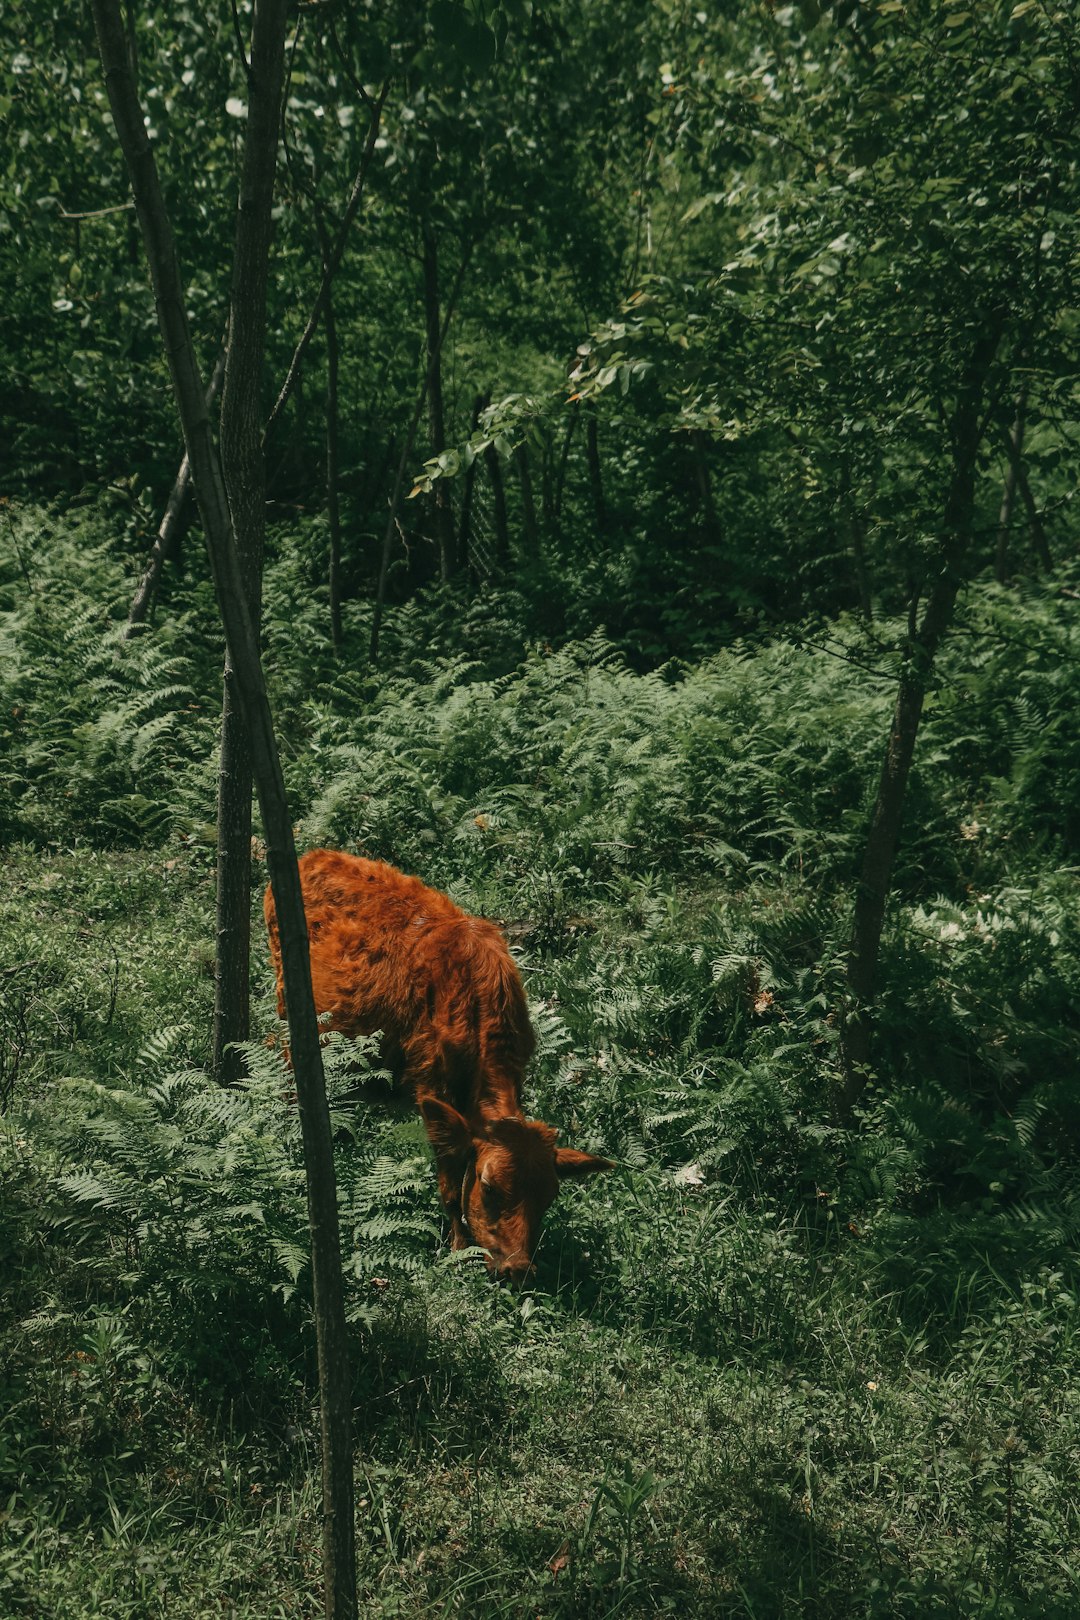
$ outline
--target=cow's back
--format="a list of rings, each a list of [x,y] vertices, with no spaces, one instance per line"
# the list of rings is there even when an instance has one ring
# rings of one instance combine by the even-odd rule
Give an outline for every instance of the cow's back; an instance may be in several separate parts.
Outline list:
[[[471,1112],[500,1114],[517,1107],[522,1075],[534,1043],[521,981],[501,933],[491,923],[466,915],[443,894],[383,863],[334,851],[316,850],[301,857],[299,865],[309,935],[314,1001],[318,1013],[329,1013],[332,1027],[350,1036],[382,1030],[390,1040],[390,1062],[400,1053],[408,1079],[419,1091],[430,1091]],[[272,898],[268,888],[264,906],[277,978],[279,1014],[284,1012],[280,951]]]

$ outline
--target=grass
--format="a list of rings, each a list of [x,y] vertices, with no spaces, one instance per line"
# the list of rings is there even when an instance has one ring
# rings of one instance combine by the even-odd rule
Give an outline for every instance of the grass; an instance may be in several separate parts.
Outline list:
[[[606,1001],[616,911],[595,907],[592,929],[536,964],[532,986],[542,1034],[537,1103],[600,1145],[621,1120],[624,1168],[562,1197],[547,1220],[537,1289],[518,1296],[447,1260],[373,1277],[361,1254],[352,1286],[369,1307],[355,1325],[359,1571],[364,1615],[575,1616],[1066,1616],[1076,1613],[1080,1434],[1076,1274],[1053,1229],[1000,1207],[912,1211],[814,1186],[754,1153],[753,1098],[728,1123],[738,1145],[708,1161],[715,1097],[699,1119],[650,1119],[641,1070],[655,1061],[672,1088],[721,1032],[684,1023],[699,986],[692,954],[671,957],[671,905],[629,955],[634,983],[658,987],[628,1010]],[[318,1613],[317,1446],[310,1331],[304,1305],[235,1227],[213,1237],[241,1269],[231,1305],[214,1308],[218,1285],[154,1249],[158,1205],[146,1187],[141,1232],[106,1209],[74,1209],[57,1182],[86,1146],[96,1084],[154,1089],[156,1073],[197,1056],[210,993],[201,946],[209,893],[206,859],[190,844],[164,853],[13,854],[7,865],[8,918],[53,944],[54,979],[47,1017],[33,1005],[21,1079],[0,1140],[7,1288],[3,1309],[0,1616],[292,1617]],[[343,1166],[401,1151],[400,1123],[365,1113],[340,1150]],[[227,1135],[200,1148],[203,1183],[180,1194],[192,1223],[227,1182]],[[34,941],[9,930],[19,960]],[[163,1044],[158,1009],[174,1021]],[[121,951],[119,984],[107,967]]]
[[[748,1354],[715,1360],[673,1351],[656,1335],[581,1317],[562,1297],[541,1299],[533,1309],[471,1277],[447,1275],[364,1343],[358,1363],[358,1539],[364,1614],[603,1615],[679,1612],[700,1615],[1069,1614],[1075,1579],[1076,1400],[1048,1363],[1041,1378],[1017,1377],[991,1322],[970,1322],[947,1357],[887,1327],[887,1303],[864,1291],[862,1312],[832,1279],[808,1306],[817,1328],[804,1343],[747,1341]],[[153,1471],[103,1486],[93,1518],[53,1511],[9,1519],[4,1568],[12,1614],[205,1616],[316,1612],[311,1419],[292,1438],[293,1458],[267,1458],[264,1444],[235,1442],[230,1460],[205,1445],[197,1476]],[[1007,1350],[1027,1352],[1057,1316],[1059,1328],[1075,1324],[1075,1307],[1045,1313],[1043,1299],[1008,1311]]]

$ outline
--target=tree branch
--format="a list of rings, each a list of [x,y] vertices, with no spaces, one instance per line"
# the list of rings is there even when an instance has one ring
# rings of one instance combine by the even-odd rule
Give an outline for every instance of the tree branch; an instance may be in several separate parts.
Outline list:
[[[250,83],[251,67],[244,44],[236,0],[231,0],[231,11],[238,54],[246,76]]]
[[[77,222],[101,218],[118,213],[131,211],[135,205],[131,199],[121,204],[113,205],[94,210],[78,212],[68,211],[61,207],[58,211],[58,215],[62,220]]]
[[[382,110],[389,88],[389,80],[382,87],[374,109],[368,135],[351,191],[329,258],[324,267],[321,283],[305,329],[295,349],[286,378],[266,425],[266,437],[271,433],[295,387],[304,356],[317,329],[330,287],[340,265],[348,232],[362,197],[378,134]]]
[[[171,492],[141,581],[132,602],[124,635],[124,641],[132,639],[145,622],[156,593],[164,565],[175,549],[183,515],[192,486],[190,459],[185,452]],[[206,404],[209,409],[220,390],[224,374],[225,352],[222,348],[206,391]]]

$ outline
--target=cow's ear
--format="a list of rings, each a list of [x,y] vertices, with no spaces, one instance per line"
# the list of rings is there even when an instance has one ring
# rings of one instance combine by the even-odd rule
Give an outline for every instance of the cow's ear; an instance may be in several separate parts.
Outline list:
[[[466,1120],[450,1105],[431,1095],[421,1098],[420,1109],[426,1126],[429,1139],[438,1158],[466,1155],[471,1149],[471,1134]]]
[[[572,1148],[558,1147],[555,1153],[556,1170],[560,1179],[580,1179],[615,1167],[613,1161],[591,1155]]]

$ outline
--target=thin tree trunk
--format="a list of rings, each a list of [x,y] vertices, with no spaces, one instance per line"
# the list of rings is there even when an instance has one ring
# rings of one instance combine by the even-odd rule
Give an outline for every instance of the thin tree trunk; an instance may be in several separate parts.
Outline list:
[[[365,456],[364,469],[359,478],[356,496],[357,505],[364,510],[379,488],[389,468],[394,462],[397,449],[397,439],[391,434],[381,449],[377,463],[373,462]]]
[[[381,630],[392,551],[393,540],[404,479],[426,397],[429,372],[426,373],[418,393],[397,467],[389,501],[387,523],[385,528],[373,610],[369,657],[372,667],[378,668],[380,652]]]
[[[996,316],[975,342],[961,384],[953,421],[953,464],[944,515],[941,567],[928,596],[921,624],[914,626],[905,653],[888,741],[856,892],[847,968],[848,1004],[845,1009],[842,1036],[843,1079],[838,1099],[840,1115],[848,1121],[870,1074],[873,1002],[875,998],[881,938],[894,857],[898,842],[906,789],[926,692],[940,644],[952,620],[972,531],[977,458],[983,432],[981,413],[988,374],[1001,339],[1002,320]]]
[[[705,434],[698,428],[692,436],[694,467],[703,514],[705,531],[708,539],[714,545],[720,543],[721,533],[714,500],[709,466],[706,451]],[[599,459],[597,454],[596,480],[599,488]]]
[[[124,641],[133,639],[146,623],[155,600],[165,563],[172,560],[178,546],[188,507],[188,498],[192,490],[189,458],[184,454],[164,510],[146,567],[131,603],[124,635]]]
[[[397,525],[397,514],[406,471],[430,385],[434,366],[438,361],[472,251],[471,242],[462,257],[434,345],[429,351],[429,358],[423,381],[417,395],[395,476],[384,537],[373,614],[369,655],[373,668],[378,666],[382,620],[394,533]]]
[[[856,584],[861,612],[867,623],[872,623],[874,615],[869,571],[866,558],[865,543],[865,530],[861,517],[854,515],[851,520],[850,529]]]
[[[343,641],[341,606],[341,542],[339,464],[339,342],[332,293],[332,282],[326,277],[331,251],[322,208],[317,196],[312,191],[311,200],[326,284],[323,308],[326,339],[327,373],[325,427],[326,459],[326,493],[329,540],[327,570],[331,640],[336,657],[341,657]]]
[[[248,608],[257,643],[261,634],[262,580],[266,503],[262,395],[271,218],[284,55],[277,61],[276,44],[255,18],[248,82],[252,88],[242,162],[220,427],[221,461],[233,533],[243,574]],[[250,978],[252,767],[248,737],[229,652],[225,660],[217,819],[217,942],[215,1007],[212,1064],[220,1083],[232,1084],[243,1075],[243,1060],[236,1046],[250,1037]]]
[[[850,541],[855,583],[860,611],[867,623],[873,622],[873,602],[870,576],[866,558],[865,539],[865,526],[852,497],[852,464],[845,458],[841,463],[836,508],[838,526],[847,523]]]
[[[542,448],[540,470],[540,484],[541,490],[540,507],[542,532],[546,537],[553,532],[554,522],[554,500],[557,469],[554,443],[551,435],[545,432]]]
[[[131,179],[152,277],[160,327],[197,492],[220,611],[250,736],[281,941],[290,1044],[304,1143],[321,1400],[324,1504],[324,1611],[328,1620],[354,1620],[356,1611],[351,1434],[351,1394],[341,1280],[338,1221],[331,1131],[311,984],[308,939],[288,803],[241,560],[238,553],[187,320],[183,284],[151,146],[126,54],[118,0],[91,0],[110,104]],[[284,0],[261,0],[253,45],[251,100],[279,101],[286,15]],[[273,142],[266,156],[271,165],[276,146],[276,116]]]
[[[1022,461],[1018,460],[1017,467],[1017,480],[1028,517],[1030,537],[1041,566],[1046,573],[1052,573],[1054,565],[1041,516],[1038,510]]]
[[[441,357],[442,346],[439,283],[438,248],[436,238],[429,224],[425,222],[422,231],[425,326],[429,363],[429,379],[427,391],[431,452],[433,456],[442,454],[446,447]],[[439,478],[434,485],[434,524],[439,563],[439,577],[444,584],[450,579],[453,568],[453,525],[448,479]]]
[[[305,446],[307,442],[307,415],[308,409],[306,373],[302,370],[297,374],[293,391],[295,402],[295,434],[290,437],[288,451],[274,459],[275,473],[297,470],[297,452],[299,455],[299,467],[306,477],[307,465]]]
[[[211,1068],[220,1085],[236,1084],[244,1075],[244,1062],[237,1045],[250,1038],[250,919],[251,905],[252,767],[243,712],[235,686],[235,672],[228,652],[224,668],[217,801],[216,840],[216,927],[215,998]]]
[[[131,640],[147,620],[156,595],[164,565],[174,555],[182,528],[192,484],[189,457],[184,454],[142,579],[131,604],[124,639]],[[206,393],[206,405],[209,410],[219,393],[224,375],[225,353],[223,348],[217,359]]]
[[[597,532],[601,534],[607,529],[607,511],[604,493],[598,438],[598,430],[595,412],[587,409],[586,416],[586,439],[587,461]]]
[[[556,524],[561,517],[562,505],[570,448],[579,415],[579,408],[573,405],[569,412],[558,467],[553,498],[553,520]]]
[[[324,310],[327,348],[326,465],[327,508],[329,535],[328,583],[331,636],[335,655],[341,657],[343,645],[341,597],[341,535],[339,485],[339,444],[338,391],[339,348],[332,296],[328,294]]]
[[[522,499],[523,527],[527,553],[530,560],[536,559],[540,550],[539,533],[529,454],[527,444],[522,442],[514,456],[514,464],[518,475]]]
[[[468,570],[470,562],[471,514],[479,458],[474,457],[465,472],[456,551],[456,569],[460,572]],[[482,412],[489,401],[489,395],[481,393],[475,397],[470,429],[470,438],[476,432]]]
[[[505,573],[509,562],[509,533],[505,487],[501,463],[497,449],[492,445],[484,452],[493,492],[495,540],[495,559],[500,572]]]
[[[1018,400],[1012,430],[1005,435],[1006,467],[998,524],[995,563],[995,572],[998,583],[1004,584],[1007,578],[1009,533],[1014,503],[1025,429],[1026,393],[1022,392]]]

